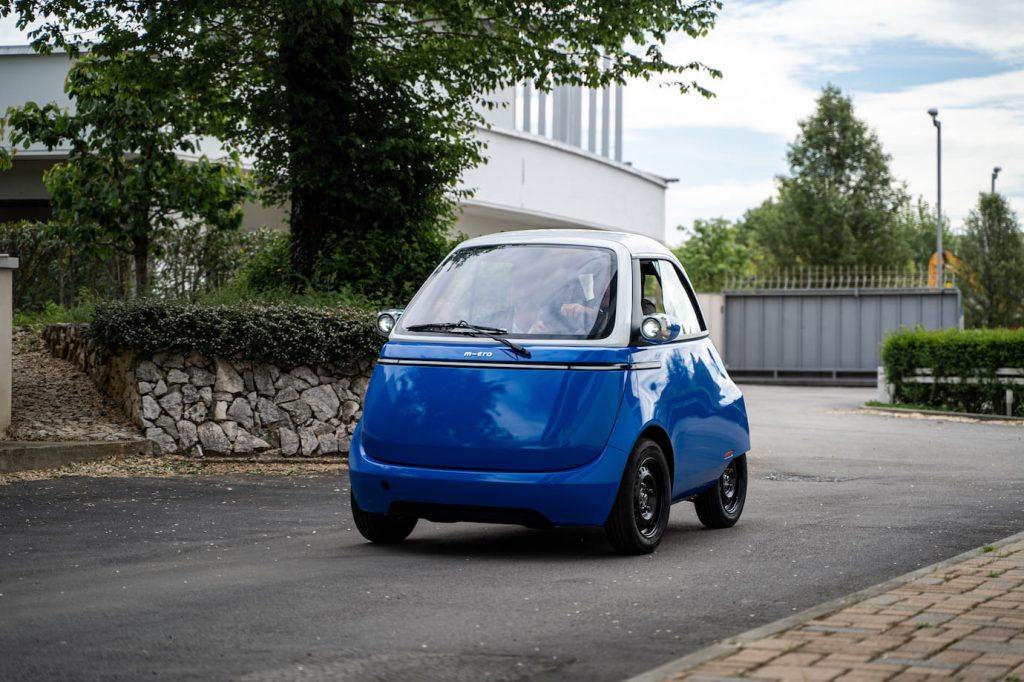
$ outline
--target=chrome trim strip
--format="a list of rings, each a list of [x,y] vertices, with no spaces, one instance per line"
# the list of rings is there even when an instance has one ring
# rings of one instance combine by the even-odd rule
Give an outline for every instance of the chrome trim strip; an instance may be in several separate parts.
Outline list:
[[[519,363],[472,361],[452,361],[387,358],[380,358],[377,364],[417,366],[429,366],[467,368],[557,370],[568,371],[615,371],[657,369],[661,367],[660,361],[636,363],[582,364],[556,363]]]

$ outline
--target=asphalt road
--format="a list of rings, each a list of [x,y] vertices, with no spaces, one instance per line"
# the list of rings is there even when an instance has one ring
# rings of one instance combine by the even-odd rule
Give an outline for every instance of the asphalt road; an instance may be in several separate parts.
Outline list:
[[[351,524],[346,481],[329,478],[218,477],[126,480],[70,478],[0,487],[0,680],[96,679],[385,680],[615,680],[630,676],[734,634],[1024,529],[1024,427],[913,420],[853,413],[872,391],[746,386],[754,439],[747,508],[738,527],[705,532],[688,503],[677,505],[661,549],[650,557],[630,558],[613,555],[599,530],[536,531],[500,526],[421,524],[404,546],[380,547],[364,543]]]

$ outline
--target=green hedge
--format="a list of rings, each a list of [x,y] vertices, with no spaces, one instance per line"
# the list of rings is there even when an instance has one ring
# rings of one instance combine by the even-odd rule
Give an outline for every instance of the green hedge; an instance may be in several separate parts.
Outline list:
[[[898,402],[930,405],[968,412],[1005,414],[1005,388],[1013,388],[1015,395],[1014,414],[1024,416],[1024,386],[1014,386],[997,378],[994,372],[1001,368],[1024,369],[1024,330],[995,329],[926,331],[919,329],[902,331],[889,335],[883,343],[881,354],[887,377],[894,387],[894,400]],[[918,368],[931,370],[934,376],[944,378],[977,376],[983,380],[978,384],[921,384],[904,382]]]
[[[371,311],[352,308],[315,308],[284,304],[264,305],[242,303],[229,305],[206,305],[139,300],[98,304],[94,311],[89,331],[92,342],[107,353],[126,348],[144,356],[164,351],[199,352],[208,357],[222,357],[270,363],[288,367],[300,365],[333,364],[341,367],[377,354],[383,342],[375,330],[375,315]]]

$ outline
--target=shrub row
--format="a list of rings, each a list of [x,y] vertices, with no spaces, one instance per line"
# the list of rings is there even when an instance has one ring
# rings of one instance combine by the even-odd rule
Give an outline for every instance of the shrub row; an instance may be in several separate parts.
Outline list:
[[[95,307],[89,331],[90,338],[100,351],[112,352],[125,348],[143,356],[165,351],[188,352],[196,351],[208,357],[220,357],[270,363],[288,367],[303,365],[330,364],[345,366],[379,353],[382,341],[375,331],[375,315],[368,310],[352,308],[315,308],[284,304],[266,305],[242,303],[227,305],[206,305],[143,300],[101,303]]]
[[[901,331],[888,336],[883,343],[881,354],[888,380],[894,385],[894,401],[935,406],[970,412],[1005,414],[1005,388],[1013,388],[1015,392],[1014,414],[1024,416],[1024,386],[1015,386],[996,376],[996,370],[1003,368],[1024,369],[1024,330],[994,329],[928,331],[920,329]],[[980,384],[948,383],[920,384],[906,381],[918,369],[929,369],[936,378],[980,378]]]

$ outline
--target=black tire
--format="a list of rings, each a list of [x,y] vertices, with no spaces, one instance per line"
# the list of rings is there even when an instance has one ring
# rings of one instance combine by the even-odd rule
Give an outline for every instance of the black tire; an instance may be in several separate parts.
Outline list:
[[[694,501],[697,515],[701,523],[708,528],[725,528],[734,526],[743,512],[747,487],[747,467],[746,454],[732,460],[721,476],[712,487],[697,496]]]
[[[353,495],[350,492],[351,508],[356,527],[365,539],[375,543],[386,544],[392,544],[401,542],[408,537],[418,522],[418,517],[402,516],[397,516],[367,512],[360,509]]]
[[[619,553],[636,555],[653,552],[659,544],[667,526],[671,505],[671,480],[665,456],[659,445],[649,439],[641,439],[636,443],[625,468],[614,505],[605,526],[606,535],[610,543]]]

